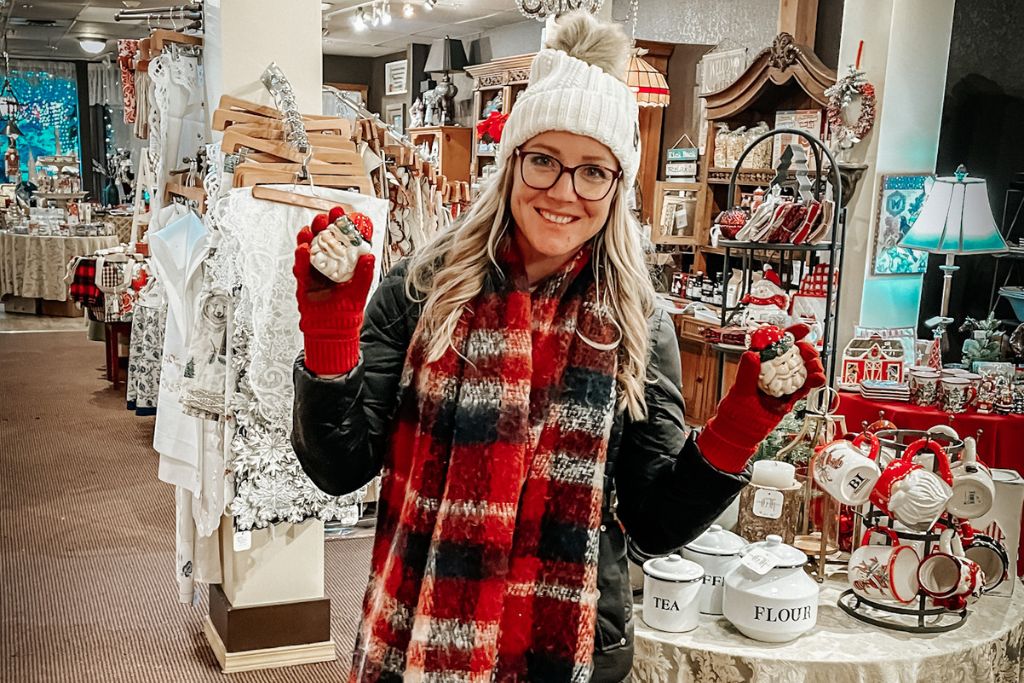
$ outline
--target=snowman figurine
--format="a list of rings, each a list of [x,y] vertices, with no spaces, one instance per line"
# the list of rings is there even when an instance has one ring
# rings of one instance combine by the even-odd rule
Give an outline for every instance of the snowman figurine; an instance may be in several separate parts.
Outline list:
[[[790,318],[788,313],[790,298],[782,286],[779,276],[771,267],[766,265],[763,277],[752,285],[750,291],[743,297],[742,302],[747,305],[744,315],[745,327],[752,328],[762,324],[769,324],[781,327],[789,324]]]
[[[759,326],[747,335],[747,346],[749,350],[758,354],[760,358],[760,372],[757,384],[761,390],[770,396],[777,398],[793,394],[803,386],[807,378],[807,370],[793,334],[775,325],[768,324]]]

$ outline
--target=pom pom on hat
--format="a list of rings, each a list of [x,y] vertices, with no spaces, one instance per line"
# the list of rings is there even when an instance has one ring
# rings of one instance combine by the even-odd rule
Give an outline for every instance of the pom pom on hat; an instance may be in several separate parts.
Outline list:
[[[781,288],[782,284],[779,275],[774,270],[771,266],[766,264],[764,267],[764,273],[763,277],[777,286]]]
[[[749,350],[758,353],[762,362],[772,360],[782,355],[792,348],[795,343],[794,335],[774,325],[763,325],[747,334],[747,346]]]

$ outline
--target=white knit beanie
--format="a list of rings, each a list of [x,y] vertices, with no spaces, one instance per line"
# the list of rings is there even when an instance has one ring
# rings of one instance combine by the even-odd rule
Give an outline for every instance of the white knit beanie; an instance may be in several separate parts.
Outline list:
[[[640,145],[637,102],[634,95],[622,79],[595,64],[599,63],[624,75],[628,57],[628,42],[617,25],[602,23],[585,13],[573,13],[557,20],[555,33],[534,59],[527,88],[516,99],[502,133],[497,163],[500,169],[507,162],[516,148],[535,136],[548,131],[565,131],[590,137],[607,146],[617,159],[623,171],[624,188],[632,188],[639,167]]]

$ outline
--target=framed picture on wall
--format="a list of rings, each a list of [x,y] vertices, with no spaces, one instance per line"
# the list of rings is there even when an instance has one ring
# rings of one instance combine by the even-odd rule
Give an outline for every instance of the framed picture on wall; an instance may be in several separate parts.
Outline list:
[[[926,252],[899,247],[898,243],[916,221],[928,192],[934,182],[933,176],[921,174],[898,174],[881,176],[872,250],[872,274],[877,275],[900,275],[925,273],[929,256]]]
[[[385,95],[399,95],[407,93],[408,67],[408,63],[406,59],[385,64]]]
[[[393,104],[385,106],[385,116],[386,122],[392,126],[398,133],[404,134],[405,130],[404,125],[404,104]]]

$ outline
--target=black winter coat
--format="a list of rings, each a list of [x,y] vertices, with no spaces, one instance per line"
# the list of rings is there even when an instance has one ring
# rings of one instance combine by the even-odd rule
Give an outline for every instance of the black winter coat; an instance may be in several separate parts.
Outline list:
[[[599,547],[599,598],[593,683],[618,682],[628,675],[632,662],[633,645],[632,600],[623,530],[642,552],[666,555],[696,537],[724,510],[749,478],[719,471],[702,458],[693,438],[685,430],[679,347],[669,315],[659,310],[649,321],[652,342],[646,398],[648,419],[637,423],[620,411],[614,422],[608,450],[605,480],[605,508]],[[354,491],[378,475],[386,455],[392,417],[399,403],[398,386],[407,350],[420,313],[419,305],[407,297],[405,286],[406,268],[401,262],[385,277],[368,304],[361,334],[361,363],[344,377],[325,381],[306,371],[300,355],[294,367],[295,403],[292,442],[303,469],[319,488],[334,496]]]

